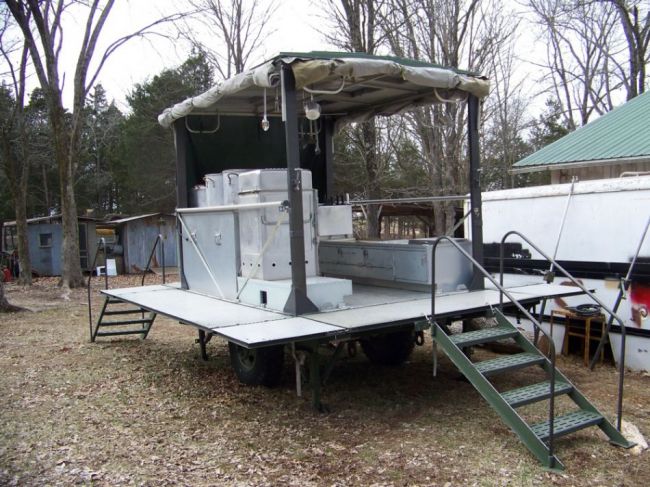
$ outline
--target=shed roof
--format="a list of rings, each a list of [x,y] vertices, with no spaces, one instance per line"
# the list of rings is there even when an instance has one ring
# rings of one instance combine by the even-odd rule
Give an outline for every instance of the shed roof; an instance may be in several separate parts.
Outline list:
[[[581,166],[615,164],[650,161],[650,91],[638,96],[604,115],[521,160],[513,165],[513,173],[532,172],[570,166]]]
[[[338,123],[368,120],[376,115],[390,115],[415,106],[464,99],[469,93],[483,99],[490,92],[488,79],[478,74],[415,60],[386,56],[377,56],[359,53],[317,51],[311,52],[284,52],[256,67],[219,82],[206,92],[185,100],[163,111],[158,118],[160,124],[168,128],[175,120],[192,115],[262,115],[265,93],[267,93],[267,115],[280,117],[281,107],[276,103],[282,65],[289,65],[295,77],[298,96],[313,97],[321,106],[321,114],[334,117]]]
[[[138,215],[110,221],[105,223],[108,226],[117,225],[126,223],[138,220],[152,217],[161,216],[161,217],[166,216],[172,218],[174,217],[174,215],[165,213],[152,213],[146,214]]]
[[[26,221],[28,225],[40,223],[59,223],[62,219],[62,214],[56,214],[50,216],[36,217],[27,219]],[[78,216],[78,221],[83,222],[101,222],[102,220],[92,217],[82,216]],[[15,226],[17,221],[13,221],[8,221],[4,222],[4,226]]]

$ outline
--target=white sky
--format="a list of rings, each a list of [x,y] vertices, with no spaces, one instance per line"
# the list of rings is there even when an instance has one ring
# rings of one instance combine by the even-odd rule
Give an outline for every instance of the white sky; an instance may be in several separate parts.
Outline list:
[[[164,69],[179,66],[187,57],[191,47],[184,41],[154,37],[146,39],[133,39],[113,54],[103,68],[97,81],[106,89],[109,100],[114,99],[122,111],[129,110],[125,98],[136,83],[141,83],[154,76]],[[326,29],[326,22],[322,17],[320,5],[316,0],[278,0],[279,7],[272,19],[272,33],[264,42],[260,58],[250,60],[255,64],[281,51],[334,50],[333,46],[327,44],[318,28]],[[103,31],[95,56],[97,60],[105,48],[111,41],[134,31],[162,16],[176,11],[185,3],[179,0],[117,0]],[[79,45],[84,28],[83,22],[87,10],[83,9],[77,19],[71,9],[64,22],[65,36],[60,66],[66,77],[64,96],[66,106],[71,104],[71,83]],[[517,51],[528,56],[543,56],[543,48],[537,41],[531,28],[520,29],[520,38]],[[517,65],[516,79],[525,79],[529,90],[528,96],[534,96],[539,88],[537,81],[539,71],[523,58]],[[538,112],[543,105],[543,96],[534,102],[534,111]],[[508,6],[517,7],[515,0],[504,0]],[[37,80],[33,76],[31,89],[37,85]],[[173,31],[171,25],[168,30]]]
[[[98,79],[108,93],[109,100],[114,98],[120,109],[124,111],[128,108],[125,101],[125,97],[134,85],[154,76],[164,69],[176,67],[186,60],[190,50],[188,42],[153,37],[149,39],[132,39],[113,54],[103,68]],[[272,33],[264,42],[260,58],[252,60],[253,65],[281,51],[289,51],[332,50],[332,46],[327,45],[315,26],[322,22],[316,13],[317,8],[311,6],[311,0],[280,0],[279,7],[273,17]],[[113,40],[136,30],[162,16],[175,11],[180,3],[173,0],[133,0],[129,1],[119,0],[115,5],[100,38],[103,48]],[[71,74],[75,64],[75,57],[84,27],[82,22],[69,15],[67,21],[73,28],[72,32],[66,34],[61,65]],[[71,102],[70,90],[66,90],[66,102]],[[98,58],[103,49],[99,49],[95,52]],[[171,25],[167,30],[172,31]]]

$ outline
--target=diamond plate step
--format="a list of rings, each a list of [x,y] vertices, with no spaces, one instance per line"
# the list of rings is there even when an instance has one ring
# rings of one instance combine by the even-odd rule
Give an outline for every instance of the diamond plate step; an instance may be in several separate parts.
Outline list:
[[[544,362],[545,358],[539,354],[527,353],[517,353],[519,354],[509,355],[476,363],[475,368],[485,376],[492,375],[503,372],[528,367],[532,365],[540,364]]]
[[[554,423],[554,438],[561,436],[592,426],[600,424],[604,419],[600,414],[584,410],[580,410],[562,416],[556,417]],[[531,426],[531,430],[543,441],[548,440],[549,434],[549,423],[548,420]]]
[[[460,348],[496,341],[509,338],[516,336],[518,332],[511,327],[496,327],[494,328],[489,328],[463,333],[449,336],[451,341]]]
[[[529,404],[547,399],[551,397],[549,381],[546,381],[511,390],[501,393],[504,400],[513,408],[520,407]],[[555,396],[568,393],[572,391],[572,386],[566,383],[556,381],[554,389]]]

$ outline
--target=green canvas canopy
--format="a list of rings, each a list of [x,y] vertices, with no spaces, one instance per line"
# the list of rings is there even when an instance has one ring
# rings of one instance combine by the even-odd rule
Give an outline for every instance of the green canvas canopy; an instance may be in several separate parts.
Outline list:
[[[158,118],[160,124],[168,128],[174,121],[189,115],[221,114],[226,115],[262,115],[266,98],[267,116],[277,116],[281,114],[280,91],[280,74],[282,65],[289,65],[294,73],[298,94],[304,99],[314,99],[321,107],[321,113],[335,118],[338,124],[366,120],[378,115],[391,115],[413,106],[464,100],[469,93],[483,99],[489,93],[489,81],[483,76],[470,72],[407,59],[387,56],[375,56],[359,53],[312,52],[308,53],[283,53],[256,67],[219,82],[206,92],[185,100],[163,111]]]

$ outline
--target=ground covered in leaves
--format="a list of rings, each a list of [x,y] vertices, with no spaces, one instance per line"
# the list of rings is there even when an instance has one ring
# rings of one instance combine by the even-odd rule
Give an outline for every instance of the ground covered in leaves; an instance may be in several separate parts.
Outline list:
[[[458,380],[458,372],[443,357],[437,379],[431,377],[431,344],[416,348],[410,362],[399,368],[374,367],[361,355],[344,359],[336,367],[324,392],[330,414],[314,413],[307,398],[295,397],[292,368],[288,365],[282,386],[275,389],[240,386],[230,369],[226,342],[214,339],[209,345],[210,361],[201,362],[193,328],[159,317],[147,339],[128,338],[89,343],[85,290],[75,290],[63,297],[54,279],[40,279],[29,291],[10,284],[7,290],[10,301],[30,311],[0,316],[0,485],[438,485],[647,485],[650,468],[646,453],[637,456],[608,444],[597,428],[587,429],[558,441],[558,454],[567,467],[563,473],[545,472],[468,383]],[[611,419],[615,411],[617,375],[611,365],[587,372],[578,356],[558,359],[560,367]],[[625,393],[626,419],[637,425],[644,435],[650,435],[650,376],[629,373]],[[495,380],[497,387],[505,389],[531,380],[525,371]],[[140,284],[136,278],[113,278],[112,287]],[[487,358],[492,353],[478,349],[477,358]],[[544,408],[530,412],[543,418]],[[95,296],[95,314],[100,301]]]

